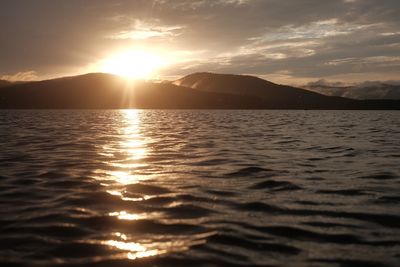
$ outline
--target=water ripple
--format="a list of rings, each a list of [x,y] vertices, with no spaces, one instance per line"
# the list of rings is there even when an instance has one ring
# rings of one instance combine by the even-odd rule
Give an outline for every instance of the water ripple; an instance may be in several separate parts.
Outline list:
[[[399,261],[400,235],[400,170],[398,162],[400,147],[399,112],[349,111],[188,111],[138,110],[112,111],[56,111],[2,110],[0,116],[0,266],[288,266],[397,266]]]

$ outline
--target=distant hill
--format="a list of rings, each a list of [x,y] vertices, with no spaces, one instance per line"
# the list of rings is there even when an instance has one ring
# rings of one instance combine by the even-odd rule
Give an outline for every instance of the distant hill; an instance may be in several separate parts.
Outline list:
[[[25,83],[24,81],[12,81],[4,80],[0,80],[0,88],[4,87],[9,86],[20,84]]]
[[[4,80],[0,80],[0,88],[3,87],[11,85],[12,83],[8,81]]]
[[[399,101],[383,101],[379,100],[365,101],[359,101],[342,97],[328,96],[307,90],[284,85],[279,85],[256,77],[245,75],[219,74],[211,73],[194,73],[172,82],[177,85],[203,91],[224,93],[247,96],[254,96],[263,100],[268,108],[299,109],[391,109],[400,109]]]
[[[225,74],[205,73],[195,73],[184,77],[174,82],[174,84],[191,88],[203,91],[224,93],[248,96],[254,96],[262,99],[272,104],[291,105],[301,105],[314,103],[318,103],[321,101],[326,101],[332,99],[320,94],[301,89],[288,86],[279,85],[253,76]]]
[[[97,73],[49,80],[10,85],[0,88],[0,108],[5,109],[17,108],[22,109],[108,109],[131,108],[158,109],[400,109],[400,101],[383,100],[379,101],[360,101],[337,97],[331,97],[301,89],[276,84],[251,76],[213,74],[209,73],[199,73],[190,75],[176,81],[159,83],[151,82],[141,82],[129,83],[124,79],[114,75]]]

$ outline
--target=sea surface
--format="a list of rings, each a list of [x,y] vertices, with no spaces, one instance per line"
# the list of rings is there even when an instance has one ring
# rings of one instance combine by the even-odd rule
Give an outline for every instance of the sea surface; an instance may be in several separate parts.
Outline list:
[[[0,115],[0,266],[253,266],[400,266],[400,111],[298,111],[102,110],[1,110]]]

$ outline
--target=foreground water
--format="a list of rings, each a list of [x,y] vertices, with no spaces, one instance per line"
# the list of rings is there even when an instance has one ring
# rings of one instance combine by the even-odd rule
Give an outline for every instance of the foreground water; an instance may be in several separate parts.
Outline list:
[[[400,261],[400,112],[356,111],[155,111],[126,110],[122,111],[0,111],[0,266],[258,266],[396,266]]]

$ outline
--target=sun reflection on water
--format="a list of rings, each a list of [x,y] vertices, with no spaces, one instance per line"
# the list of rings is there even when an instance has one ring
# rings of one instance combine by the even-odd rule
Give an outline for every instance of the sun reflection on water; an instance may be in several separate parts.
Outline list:
[[[124,256],[128,259],[133,260],[139,258],[155,256],[171,252],[179,252],[187,250],[191,246],[197,245],[204,244],[204,235],[198,235],[199,240],[194,240],[189,242],[185,240],[176,240],[172,241],[162,240],[155,240],[152,242],[147,241],[142,243],[136,242],[129,242],[128,240],[129,238],[124,234],[118,232],[113,234],[121,240],[117,240],[113,239],[102,242],[102,244],[106,245],[125,252]]]
[[[137,220],[141,219],[146,218],[146,216],[137,214],[131,213],[125,211],[122,211],[118,212],[113,212],[109,213],[109,216],[115,216],[119,219],[124,220]]]
[[[166,253],[168,251],[164,249],[150,248],[143,245],[139,243],[133,242],[126,242],[114,240],[109,240],[105,242],[104,243],[104,244],[118,249],[123,251],[127,251],[126,256],[127,259],[133,260],[139,258],[154,256]]]
[[[144,161],[148,153],[147,140],[141,131],[141,121],[140,117],[142,111],[138,110],[123,110],[122,113],[121,127],[119,131],[119,141],[110,143],[101,147],[99,154],[106,159],[104,163],[110,167],[103,169],[96,170],[97,178],[101,184],[107,188],[106,192],[125,201],[136,202],[147,200],[152,197],[144,194],[138,197],[126,196],[127,191],[126,187],[132,184],[136,184],[144,180],[149,179],[149,175],[140,172],[140,169],[145,169],[149,165]],[[169,241],[163,242],[152,242],[147,237],[143,243],[136,237],[130,237],[126,234],[119,232],[111,234],[119,239],[104,240],[100,243],[121,251],[124,258],[133,260],[139,258],[154,256],[166,253],[171,250]],[[110,212],[106,215],[125,221],[135,221],[147,219],[156,215],[144,212],[139,214],[124,210]]]
[[[145,209],[138,213],[131,210],[143,209],[142,203],[152,198],[156,198],[169,192],[168,190],[162,191],[151,191],[152,186],[157,187],[154,183],[160,179],[159,175],[157,171],[153,171],[146,159],[150,153],[148,144],[151,140],[146,135],[146,131],[142,124],[142,110],[122,110],[120,120],[121,126],[114,139],[107,144],[100,147],[99,154],[106,167],[96,170],[96,178],[101,185],[105,186],[105,191],[110,195],[126,202],[118,209],[112,210],[106,213],[106,215],[122,222],[124,226],[128,225],[134,229],[136,224],[141,224],[146,221],[160,220],[163,224],[164,214],[150,209],[147,211]],[[132,260],[139,258],[150,257],[172,252],[184,251],[194,245],[204,243],[204,236],[199,236],[193,235],[189,237],[184,235],[177,235],[169,236],[166,234],[157,235],[150,233],[140,233],[130,234],[128,230],[124,227],[122,232],[119,228],[114,229],[106,240],[98,240],[92,242],[98,242],[111,248],[118,251],[119,257]]]
[[[133,184],[143,180],[147,179],[147,175],[140,173],[140,169],[145,169],[147,166],[145,159],[148,153],[146,137],[141,133],[140,124],[140,113],[143,111],[137,110],[122,110],[122,126],[119,131],[120,141],[102,146],[99,155],[106,158],[105,163],[110,168],[104,169],[100,169],[95,172],[99,175],[95,178],[101,181],[103,185],[114,187],[119,187],[126,185]]]

